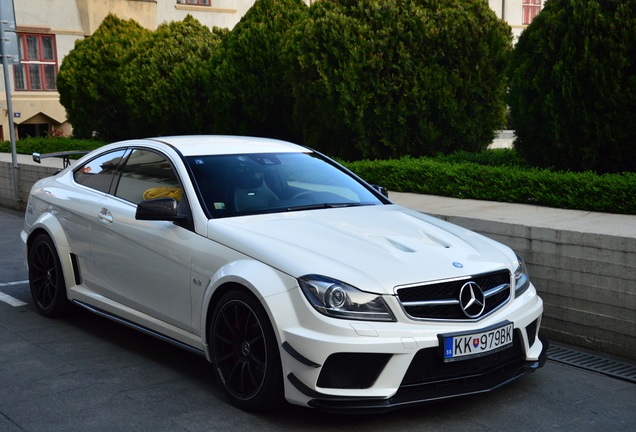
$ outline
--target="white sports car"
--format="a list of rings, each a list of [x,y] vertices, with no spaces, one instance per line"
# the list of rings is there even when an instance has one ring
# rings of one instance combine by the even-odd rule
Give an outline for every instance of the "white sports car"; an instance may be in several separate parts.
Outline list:
[[[508,247],[465,229],[391,203],[379,187],[368,184],[324,155],[302,146],[270,139],[214,136],[185,136],[125,141],[103,146],[54,176],[38,181],[31,190],[22,235],[32,295],[37,309],[45,316],[61,315],[77,305],[207,357],[230,401],[244,410],[257,410],[288,402],[327,411],[362,412],[369,410],[382,411],[429,401],[490,391],[544,365],[548,343],[538,335],[544,306],[529,278],[523,261]]]

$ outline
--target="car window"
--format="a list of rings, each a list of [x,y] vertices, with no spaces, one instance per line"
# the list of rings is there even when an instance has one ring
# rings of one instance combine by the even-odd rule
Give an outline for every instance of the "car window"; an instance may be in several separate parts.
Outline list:
[[[210,217],[222,217],[274,212],[302,210],[359,205],[378,205],[384,203],[364,185],[344,171],[313,153],[290,153],[270,154],[255,154],[196,156],[187,158],[203,203]]]
[[[83,185],[105,193],[109,192],[110,188],[118,166],[123,158],[126,150],[118,150],[98,157],[87,162],[75,169],[73,175],[76,182]]]
[[[155,198],[170,197],[180,201],[182,192],[182,188],[177,176],[169,161],[162,155],[153,151],[141,149],[134,149],[123,165],[116,189],[115,196],[134,203]]]

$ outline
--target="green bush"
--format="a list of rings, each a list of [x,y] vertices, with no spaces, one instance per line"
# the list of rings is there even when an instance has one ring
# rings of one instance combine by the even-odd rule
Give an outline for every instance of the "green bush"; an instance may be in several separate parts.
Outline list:
[[[129,114],[124,99],[125,92],[120,79],[120,69],[130,61],[131,49],[149,33],[133,20],[125,21],[109,14],[103,21],[93,35],[76,43],[74,48],[63,59],[57,78],[57,84],[61,104],[65,107],[69,121],[73,126],[73,135],[80,138],[90,138],[95,134],[104,140],[116,140],[128,137],[128,128]]]
[[[66,137],[46,138],[28,137],[16,141],[16,153],[30,155],[34,153],[42,153],[40,154],[69,151],[76,151],[93,150],[98,148],[105,144],[104,142],[92,139],[81,139]],[[0,142],[0,153],[11,153],[10,141]]]
[[[399,159],[376,161],[358,161],[345,164],[353,171],[370,182],[382,185],[390,190],[470,199],[529,204],[568,209],[574,209],[613,213],[636,214],[636,173],[611,174],[599,175],[592,172],[572,173],[533,168],[523,168],[506,165],[483,165],[472,162],[447,162],[432,158],[418,158],[404,157]]]
[[[542,11],[521,35],[513,53],[507,75],[510,80],[509,102],[513,124],[517,136],[515,147],[523,157],[536,166],[579,171],[590,170],[605,172],[633,171],[636,158],[636,0],[549,0]]]
[[[476,164],[494,166],[505,166],[525,168],[529,167],[525,161],[519,156],[517,152],[512,149],[506,148],[498,148],[496,149],[489,149],[488,151],[478,152],[459,151],[446,155],[439,155],[435,156],[435,160],[439,162],[456,163],[460,163],[471,162]]]
[[[293,28],[286,51],[294,84],[295,114],[306,144],[347,159],[428,155],[438,153],[448,153],[461,149],[475,151],[484,149],[492,140],[495,130],[503,125],[505,117],[504,91],[506,86],[503,74],[512,48],[510,28],[481,0],[332,0],[312,3],[307,19]]]
[[[129,125],[129,137],[135,137],[201,133],[209,131],[210,120],[206,111],[207,101],[204,94],[205,82],[209,79],[205,66],[221,39],[218,31],[212,31],[189,15],[182,21],[162,24],[146,38],[135,46],[131,60],[121,71],[121,80],[125,89],[127,110],[130,114]]]
[[[307,15],[307,7],[302,0],[257,0],[240,21],[224,39],[210,62],[209,69],[208,91],[210,96],[210,115],[215,133],[261,136],[297,141],[291,121],[292,103],[292,85],[284,74],[285,68],[280,58],[281,45],[285,38],[285,34],[292,24]]]

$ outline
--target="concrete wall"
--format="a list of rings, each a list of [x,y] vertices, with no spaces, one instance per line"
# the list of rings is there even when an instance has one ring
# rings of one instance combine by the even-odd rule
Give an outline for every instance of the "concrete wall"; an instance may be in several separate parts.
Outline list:
[[[488,236],[513,248],[526,259],[532,281],[545,302],[543,329],[549,339],[636,360],[636,234],[636,216],[608,215],[582,212],[462,200],[391,193],[393,201],[428,213]],[[21,201],[19,207],[24,209],[30,187],[36,179],[53,174],[60,168],[59,160],[44,160],[49,166],[26,163],[20,164],[19,173]],[[12,163],[0,161],[0,205],[16,208],[13,189]],[[509,218],[502,216],[512,206],[527,219],[523,223],[515,214]]]
[[[464,217],[452,217],[438,215],[444,219],[485,235],[509,246],[521,254],[526,261],[532,281],[544,301],[545,312],[542,326],[549,339],[628,358],[636,359],[636,238],[624,237],[489,221]]]
[[[19,169],[17,170],[18,182],[18,186],[20,201],[16,202],[14,186],[14,170],[12,162],[3,160],[7,157],[0,161],[0,205],[5,207],[23,210],[25,209],[29,192],[33,183],[39,179],[55,174],[61,168],[61,164],[48,162],[47,164],[25,164],[19,163]],[[24,155],[19,158],[24,159]]]

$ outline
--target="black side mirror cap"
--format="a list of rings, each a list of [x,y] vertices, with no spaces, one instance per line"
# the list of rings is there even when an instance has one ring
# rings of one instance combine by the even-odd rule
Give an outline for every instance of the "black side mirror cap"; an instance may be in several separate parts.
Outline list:
[[[137,206],[135,217],[136,220],[159,221],[172,221],[179,219],[177,215],[177,201],[172,198],[158,198],[156,199],[140,201]]]

